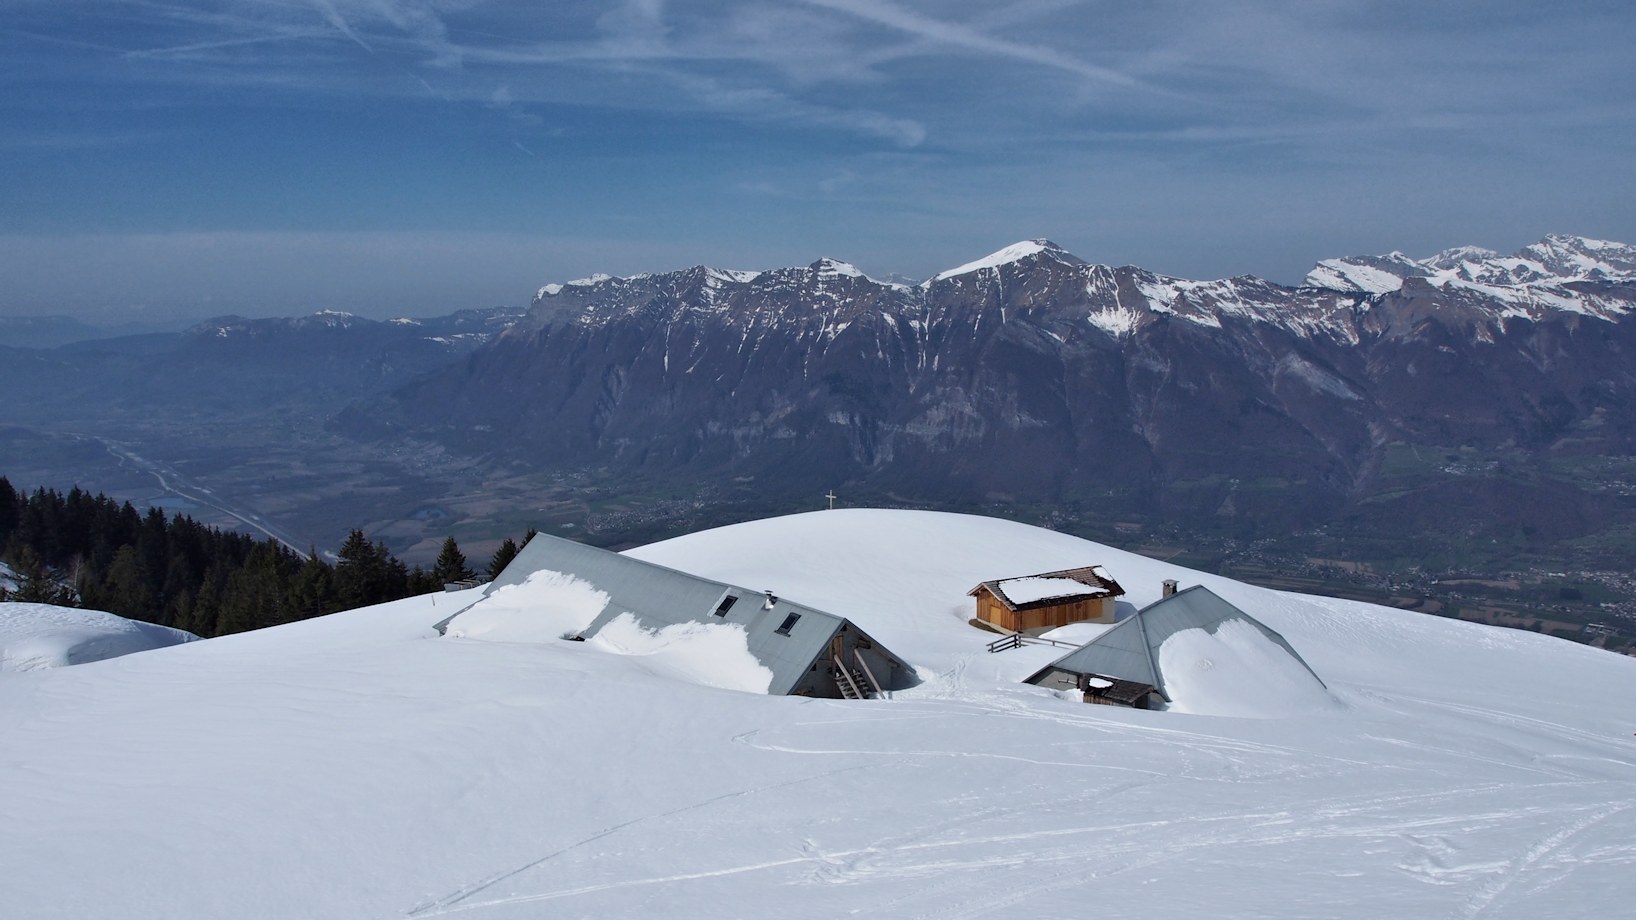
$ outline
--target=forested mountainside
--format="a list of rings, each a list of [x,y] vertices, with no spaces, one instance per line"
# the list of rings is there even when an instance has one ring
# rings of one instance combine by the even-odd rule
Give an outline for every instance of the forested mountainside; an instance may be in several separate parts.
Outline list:
[[[74,488],[65,493],[43,488],[22,494],[4,477],[0,477],[0,558],[15,575],[11,588],[0,584],[0,599],[94,608],[143,622],[180,629],[206,638],[282,624],[347,609],[428,593],[476,575],[451,537],[431,571],[405,565],[380,544],[354,529],[331,563],[314,550],[303,557],[280,543],[201,525],[185,515],[169,515],[159,507],[140,512],[132,505]],[[485,578],[497,574],[519,549],[509,538],[485,568]]]

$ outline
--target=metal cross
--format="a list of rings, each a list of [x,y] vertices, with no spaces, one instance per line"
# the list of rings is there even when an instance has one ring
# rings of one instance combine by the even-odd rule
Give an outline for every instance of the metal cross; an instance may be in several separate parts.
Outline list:
[[[837,496],[836,496],[831,489],[825,496],[828,500],[828,510],[834,510],[834,503]]]

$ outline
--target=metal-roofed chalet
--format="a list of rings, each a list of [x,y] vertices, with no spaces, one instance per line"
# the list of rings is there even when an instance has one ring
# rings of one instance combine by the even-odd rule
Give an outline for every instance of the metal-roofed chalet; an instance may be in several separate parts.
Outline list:
[[[630,614],[642,627],[655,630],[680,623],[735,625],[745,630],[749,652],[774,674],[768,694],[855,698],[914,684],[914,669],[846,618],[760,591],[711,580],[625,555],[544,534],[536,534],[486,590],[485,596],[506,586],[522,583],[537,572],[548,571],[575,576],[610,596],[607,606],[580,635],[591,638],[620,616]]]
[[[1227,621],[1245,622],[1283,650],[1322,685],[1322,681],[1281,635],[1201,585],[1195,586],[1166,597],[1146,607],[1089,642],[1059,658],[1026,679],[1026,683],[1057,688],[1076,688],[1091,691],[1095,678],[1146,685],[1167,702],[1170,698],[1159,662],[1159,649],[1170,636],[1187,629],[1201,629],[1213,634]]]

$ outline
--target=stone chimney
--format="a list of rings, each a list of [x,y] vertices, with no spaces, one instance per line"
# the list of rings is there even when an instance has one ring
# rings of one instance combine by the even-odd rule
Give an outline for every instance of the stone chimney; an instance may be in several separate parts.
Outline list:
[[[1162,583],[1162,598],[1167,598],[1177,593],[1178,587],[1178,581],[1174,579],[1165,579]]]

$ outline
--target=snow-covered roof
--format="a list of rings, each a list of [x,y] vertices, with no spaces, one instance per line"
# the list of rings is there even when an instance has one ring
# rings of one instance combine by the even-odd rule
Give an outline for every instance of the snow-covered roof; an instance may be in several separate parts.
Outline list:
[[[1159,650],[1173,637],[1190,629],[1212,635],[1222,632],[1225,624],[1234,624],[1235,639],[1241,638],[1246,627],[1259,635],[1261,649],[1255,656],[1265,663],[1270,649],[1276,658],[1286,655],[1322,687],[1322,681],[1282,636],[1203,586],[1194,586],[1158,601],[1030,676],[1025,682],[1036,683],[1055,670],[1143,683],[1155,687],[1167,699],[1171,698]]]
[[[1031,575],[984,581],[966,593],[972,597],[985,587],[1010,610],[1017,611],[1089,599],[1121,596],[1125,590],[1099,566],[1094,565]]]
[[[812,664],[827,652],[831,638],[849,623],[845,618],[770,594],[696,576],[650,562],[546,534],[535,535],[484,593],[488,598],[504,588],[525,583],[540,572],[558,573],[585,582],[588,588],[606,595],[605,605],[580,635],[593,639],[612,625],[631,620],[650,630],[682,624],[729,625],[744,628],[750,653],[774,674],[766,692],[777,695],[790,693],[806,676]],[[455,620],[458,614],[440,623],[440,627]]]

